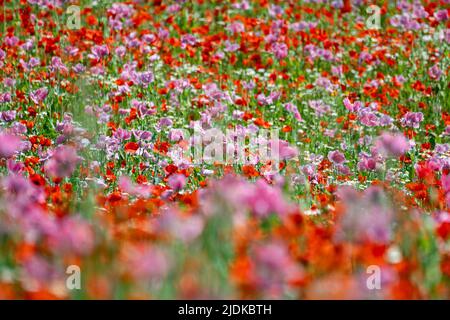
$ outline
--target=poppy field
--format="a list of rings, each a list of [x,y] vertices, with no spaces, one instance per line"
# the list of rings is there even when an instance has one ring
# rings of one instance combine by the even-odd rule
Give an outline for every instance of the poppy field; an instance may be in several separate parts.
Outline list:
[[[396,1],[339,0],[194,0],[190,1],[142,0],[0,0],[0,300],[7,299],[450,299],[450,0]]]

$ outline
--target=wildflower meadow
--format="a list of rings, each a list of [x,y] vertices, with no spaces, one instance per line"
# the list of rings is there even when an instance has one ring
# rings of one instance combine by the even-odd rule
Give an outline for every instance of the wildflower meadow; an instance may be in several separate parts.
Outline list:
[[[329,0],[0,0],[0,299],[450,299],[450,0],[397,1]]]

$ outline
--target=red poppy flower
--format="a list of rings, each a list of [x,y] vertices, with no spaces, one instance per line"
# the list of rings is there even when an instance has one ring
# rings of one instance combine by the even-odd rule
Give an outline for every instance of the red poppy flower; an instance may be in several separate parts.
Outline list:
[[[125,144],[124,149],[127,153],[135,153],[139,148],[139,147],[138,143],[134,142],[129,142]]]

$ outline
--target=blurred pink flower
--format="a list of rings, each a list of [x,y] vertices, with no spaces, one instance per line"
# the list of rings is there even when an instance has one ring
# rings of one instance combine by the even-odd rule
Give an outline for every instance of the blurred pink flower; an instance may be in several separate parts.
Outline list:
[[[74,253],[84,255],[89,254],[92,250],[94,246],[94,232],[91,225],[87,222],[78,217],[69,217],[64,218],[59,224],[57,229],[50,237],[51,248],[55,248],[58,252]]]
[[[448,175],[443,175],[441,180],[443,188],[445,192],[450,192],[450,174],[446,174]]]
[[[182,174],[172,174],[168,179],[168,183],[169,187],[175,191],[179,191],[180,190],[185,186],[186,182],[186,177]]]
[[[343,187],[339,188],[337,194],[345,209],[344,213],[338,221],[337,226],[336,240],[340,241],[345,240],[359,242],[361,243],[366,241],[383,244],[389,243],[392,237],[393,211],[386,195],[380,187],[371,186],[363,192],[359,192],[351,187]]]
[[[158,225],[159,229],[169,233],[173,237],[185,243],[191,242],[201,235],[204,228],[205,222],[202,215],[186,215],[174,208],[169,208],[163,212],[158,218]]]
[[[57,177],[61,178],[70,176],[72,174],[80,160],[74,147],[62,145],[57,147],[53,152],[50,158],[45,165],[45,169],[48,174],[53,177]]]
[[[383,153],[389,156],[398,157],[402,155],[410,149],[410,145],[408,139],[403,136],[403,134],[393,134],[384,132],[377,140],[376,147]]]
[[[134,185],[132,181],[129,177],[125,176],[122,176],[119,178],[118,185],[121,190],[122,191],[126,193],[133,194],[135,190]]]
[[[281,298],[284,288],[294,281],[302,279],[305,275],[302,267],[290,256],[286,245],[280,242],[275,241],[258,245],[253,248],[253,252],[256,271],[256,280],[265,297],[270,298]]]
[[[255,215],[261,217],[265,217],[272,213],[276,213],[282,215],[287,213],[291,209],[284,199],[281,191],[279,188],[271,186],[262,179],[259,179],[254,185],[250,185],[243,190],[242,198],[243,204],[246,204]]]
[[[124,255],[125,263],[127,266],[126,270],[130,272],[133,278],[143,280],[161,280],[169,272],[170,262],[165,252],[158,248],[151,246],[131,246],[124,249]]]
[[[266,217],[272,213],[280,215],[284,215],[294,210],[294,206],[284,199],[283,193],[280,187],[268,184],[265,179],[261,178],[254,183],[233,175],[227,175],[220,180],[211,182],[210,186],[204,193],[204,199],[203,208],[206,214],[217,212],[218,203],[216,199],[222,199],[229,204],[236,214],[240,214],[248,211],[260,218]],[[216,194],[217,197],[211,195],[210,193]]]
[[[299,151],[295,148],[289,145],[288,141],[274,139],[270,141],[270,157],[273,158],[280,160],[286,160],[291,159],[297,156]]]
[[[25,167],[25,165],[21,162],[17,162],[11,159],[8,159],[6,164],[7,164],[8,171],[12,173],[20,173]]]
[[[7,133],[2,133],[4,132],[0,133],[0,158],[8,158],[14,155],[20,149],[21,145],[21,139],[17,136]]]
[[[44,286],[53,281],[58,277],[58,273],[56,269],[49,261],[38,255],[34,255],[24,262],[23,268],[24,274],[24,280],[28,282],[30,280],[37,282],[32,284],[37,285]]]
[[[142,197],[146,198],[150,196],[152,190],[152,186],[151,185],[143,184],[135,184],[129,177],[125,176],[121,176],[118,181],[118,185],[121,191],[130,195],[138,197]]]

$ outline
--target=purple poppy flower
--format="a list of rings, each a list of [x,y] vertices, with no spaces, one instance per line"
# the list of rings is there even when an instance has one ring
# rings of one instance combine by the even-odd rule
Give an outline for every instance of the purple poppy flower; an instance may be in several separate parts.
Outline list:
[[[130,131],[120,128],[118,128],[114,133],[113,137],[119,139],[121,141],[129,140],[131,137],[132,133]]]
[[[79,63],[72,67],[72,69],[76,74],[83,73],[86,69],[84,65],[80,63]]]
[[[245,31],[245,29],[244,25],[240,22],[235,21],[225,28],[230,32],[233,33],[240,33]]]
[[[182,130],[180,129],[172,129],[169,131],[168,138],[172,141],[173,141],[177,142],[183,139],[184,139],[184,134]]]
[[[437,66],[439,65],[435,65],[428,69],[428,75],[429,75],[431,79],[435,80],[439,80],[442,74],[442,70]]]
[[[173,125],[173,121],[170,118],[164,117],[160,119],[159,124],[160,127],[170,127]]]
[[[284,9],[280,6],[273,4],[269,7],[268,11],[269,15],[273,17],[277,16],[278,15],[282,15],[284,13]]]
[[[388,126],[392,124],[394,120],[389,116],[385,114],[382,114],[379,120],[379,124],[382,126]]]
[[[152,133],[150,131],[136,130],[133,129],[132,132],[136,139],[139,140],[148,140],[152,138]]]
[[[4,77],[3,84],[7,87],[14,87],[16,83],[16,80],[12,78],[8,77],[6,77],[5,79]]]
[[[450,135],[450,125],[446,127],[444,133],[444,135]]]
[[[372,171],[376,169],[377,163],[375,159],[371,157],[366,156],[362,156],[361,160],[358,163],[358,169],[361,171]]]
[[[275,213],[283,215],[289,212],[290,208],[286,203],[283,197],[281,190],[277,187],[271,186],[264,181],[264,179],[259,179],[251,188],[249,187],[246,191],[242,190],[246,193],[239,195],[243,198],[242,200],[250,209],[252,213],[259,217],[266,217],[271,213]]]
[[[231,43],[231,42],[227,40],[225,43],[225,49],[223,49],[227,52],[233,52],[237,51],[240,47],[240,45],[235,43]]]
[[[41,63],[39,58],[31,57],[28,63],[28,67],[32,69],[40,65],[40,63]],[[59,61],[55,61],[55,64],[58,64],[58,62],[62,63],[60,58]],[[53,58],[57,58],[55,57],[53,57],[52,60],[52,66],[53,64]]]
[[[270,140],[271,155],[277,157],[282,160],[286,160],[291,159],[297,156],[299,151],[295,148],[290,146],[288,142],[283,140]],[[272,152],[276,153],[278,154],[272,155],[272,154]]]
[[[256,282],[259,288],[259,291],[268,298],[281,298],[283,293],[283,288],[293,281],[301,279],[305,276],[303,270],[296,262],[290,254],[287,245],[277,241],[273,241],[253,246],[251,252],[254,257]]]
[[[52,67],[56,70],[60,72],[67,72],[68,70],[68,69],[63,63],[60,57],[52,57],[51,62]]]
[[[420,123],[423,121],[424,117],[422,112],[407,112],[401,120],[401,123],[403,127],[409,127],[418,128],[420,127]]]
[[[24,262],[23,270],[28,278],[32,279],[39,284],[42,285],[46,283],[49,283],[58,279],[58,273],[56,267],[51,264],[48,260],[37,254]]]
[[[271,49],[274,54],[276,58],[276,59],[281,60],[287,57],[288,53],[288,46],[284,43],[279,43],[275,42],[277,43],[273,43]]]
[[[357,112],[361,109],[362,105],[363,104],[359,101],[356,101],[353,103],[352,104],[348,98],[345,98],[343,101],[345,108],[351,112]]]
[[[163,28],[159,28],[158,31],[158,38],[162,40],[164,40],[168,38],[170,33],[169,32],[168,30]]]
[[[4,41],[5,45],[11,47],[15,47],[19,42],[20,41],[18,37],[14,36],[6,36],[4,39]]]
[[[0,113],[0,119],[6,122],[10,122],[14,120],[15,120],[16,116],[16,111],[14,110],[8,110]]]
[[[27,131],[27,126],[20,122],[14,122],[10,128],[10,133],[15,134],[13,135],[18,135],[25,134]]]
[[[184,243],[188,243],[194,240],[199,236],[200,236],[204,228],[205,223],[203,217],[199,215],[191,215],[187,216],[175,209],[170,208],[164,211],[158,218],[158,227],[167,232],[175,238],[180,240]]]
[[[122,46],[120,46],[115,49],[115,53],[118,57],[123,58],[125,56],[126,52],[126,47]]]
[[[330,151],[328,154],[328,159],[333,163],[337,165],[337,164],[341,164],[345,162],[346,160],[344,154],[337,150],[333,151]]]
[[[11,94],[8,92],[0,94],[0,103],[7,103],[12,101]]]
[[[286,103],[284,106],[287,111],[293,114],[295,119],[301,122],[303,121],[303,120],[299,111],[297,107],[291,103]]]
[[[64,50],[69,56],[74,57],[79,53],[79,49],[77,47],[71,46],[66,46]]]
[[[44,87],[42,87],[30,93],[30,96],[31,100],[37,104],[41,103],[47,96],[48,94],[48,89]]]
[[[146,34],[142,36],[142,40],[146,43],[149,44],[153,43],[156,39],[156,36],[153,34]]]
[[[360,110],[360,111],[358,115],[359,119],[360,122],[365,125],[371,127],[377,126],[380,124],[379,119],[376,113],[373,111],[367,108]]]
[[[315,111],[315,115],[320,116],[324,115],[330,112],[331,111],[331,107],[323,102],[322,100],[312,100],[308,102],[309,107],[313,109]]]
[[[105,57],[110,53],[109,49],[107,45],[96,45],[91,48],[91,54],[88,55],[89,58],[93,59],[100,60]]]
[[[186,34],[181,37],[181,48],[185,49],[188,46],[196,46],[194,45],[198,42],[197,41],[196,37],[190,34]]]
[[[435,17],[437,21],[442,22],[448,20],[449,18],[448,10],[444,9],[442,10],[437,11],[434,13],[434,17]]]
[[[154,81],[154,76],[152,72],[151,71],[147,71],[138,74],[138,80],[141,85],[146,86]]]
[[[398,75],[397,77],[397,74],[394,78],[394,81],[401,85],[402,84],[406,82],[406,80],[404,76],[402,75]]]

